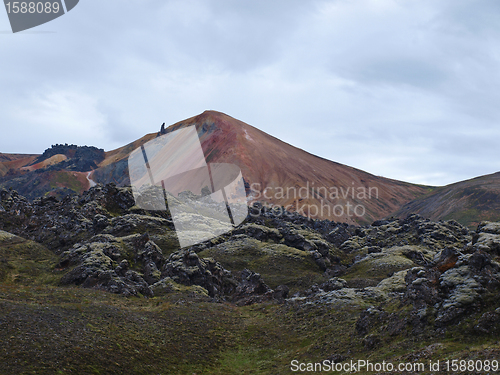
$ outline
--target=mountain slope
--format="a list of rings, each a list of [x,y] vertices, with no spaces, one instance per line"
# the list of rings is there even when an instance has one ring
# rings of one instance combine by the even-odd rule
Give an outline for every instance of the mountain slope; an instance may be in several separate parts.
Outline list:
[[[117,149],[105,153],[105,157],[103,161],[98,164],[98,169],[92,172],[92,179],[97,182],[104,184],[110,183],[114,183],[120,186],[125,186],[130,185],[130,182],[128,174],[128,158],[131,152],[156,137],[158,133],[150,133],[137,140]]]
[[[430,188],[376,176],[357,169],[321,158],[286,143],[247,124],[222,113],[213,111],[206,111],[202,114],[177,123],[164,130],[164,134],[192,125],[196,125],[207,163],[233,163],[239,166],[252,199],[265,202],[272,206],[283,206],[309,216],[351,223],[366,223],[387,216],[406,203],[428,192]]]
[[[12,169],[18,169],[30,164],[39,156],[36,155],[12,154],[0,153],[0,177],[4,176]]]
[[[30,155],[0,154],[0,188],[12,188],[32,200],[45,195],[49,195],[62,197],[72,193],[80,193],[90,188],[93,182],[88,179],[90,170],[97,168],[97,164],[103,160],[105,155],[104,150],[93,147],[72,145],[53,145],[41,155]]]
[[[447,220],[454,219],[462,224],[471,227],[476,226],[483,220],[496,221],[500,220],[500,172],[497,173],[483,176],[437,188],[428,195],[405,204],[395,215],[399,217],[404,217],[411,213],[416,213],[433,220]]]

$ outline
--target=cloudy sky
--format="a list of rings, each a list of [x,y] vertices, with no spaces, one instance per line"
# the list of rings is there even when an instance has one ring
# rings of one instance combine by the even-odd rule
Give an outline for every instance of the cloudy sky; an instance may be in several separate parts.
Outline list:
[[[159,129],[162,122],[170,124],[211,109],[224,112],[311,153],[382,176],[423,184],[441,185],[500,171],[499,145],[500,133],[500,1],[432,0],[171,0],[80,0],[78,6],[60,18],[31,30],[12,34],[6,12],[0,9],[0,153],[40,153],[54,143],[71,143],[92,145],[111,150]]]

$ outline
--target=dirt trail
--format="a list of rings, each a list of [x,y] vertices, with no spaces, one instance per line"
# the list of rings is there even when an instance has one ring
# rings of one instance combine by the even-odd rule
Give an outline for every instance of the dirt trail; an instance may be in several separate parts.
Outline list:
[[[96,182],[93,181],[90,177],[91,173],[93,172],[91,171],[87,173],[86,177],[89,182],[90,187],[92,187],[96,186]]]

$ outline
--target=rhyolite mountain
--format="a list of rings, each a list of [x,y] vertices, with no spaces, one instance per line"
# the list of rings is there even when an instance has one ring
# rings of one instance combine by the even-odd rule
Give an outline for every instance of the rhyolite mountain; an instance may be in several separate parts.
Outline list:
[[[185,127],[196,126],[200,139],[201,145],[208,163],[234,163],[241,169],[246,185],[249,198],[277,206],[287,207],[291,210],[315,217],[350,223],[367,223],[387,216],[394,212],[404,204],[427,193],[431,188],[375,176],[366,172],[318,157],[286,143],[247,124],[222,113],[213,111],[206,111],[201,114],[161,129],[158,133],[149,134],[138,140],[124,147],[107,153],[105,159],[92,174],[92,180],[103,184],[114,182],[121,186],[129,185],[127,160],[130,153],[143,144],[159,136]],[[358,205],[357,213],[363,213],[360,217],[355,215],[354,210]]]
[[[47,194],[63,196],[73,191],[79,193],[85,191],[95,182],[105,184],[112,182],[120,186],[130,185],[128,173],[128,158],[131,152],[151,140],[164,134],[189,126],[196,126],[207,163],[235,163],[242,171],[250,201],[259,201],[270,206],[283,207],[309,216],[354,224],[366,224],[378,219],[394,216],[403,217],[409,213],[417,213],[435,219],[455,219],[466,225],[475,225],[482,219],[496,220],[498,211],[498,183],[481,183],[495,178],[486,176],[472,188],[468,182],[438,188],[407,183],[378,176],[316,156],[286,143],[250,125],[219,112],[206,111],[199,115],[162,128],[158,133],[151,133],[123,147],[105,153],[89,147],[67,150],[49,149],[42,155],[16,155],[0,154],[0,187],[13,188],[30,199]],[[471,189],[482,190],[470,195]]]
[[[47,194],[61,197],[72,193],[86,191],[94,183],[89,179],[90,171],[98,168],[98,164],[105,159],[105,151],[92,146],[62,145],[57,144],[52,146],[41,155],[18,155],[0,154],[0,186],[14,189],[20,192],[30,199],[34,199]]]

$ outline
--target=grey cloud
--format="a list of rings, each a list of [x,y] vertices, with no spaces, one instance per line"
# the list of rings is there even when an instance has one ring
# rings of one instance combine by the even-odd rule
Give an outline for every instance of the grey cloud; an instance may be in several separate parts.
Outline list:
[[[82,1],[67,15],[37,29],[41,31],[57,31],[53,34],[0,34],[2,57],[0,61],[0,152],[41,152],[55,142],[87,143],[110,150],[156,130],[161,122],[172,123],[210,109],[223,111],[312,153],[387,177],[431,184],[443,184],[500,170],[496,142],[500,137],[497,87],[500,83],[500,56],[496,47],[500,29],[496,1],[470,2],[421,0],[407,1],[292,1],[170,0],[130,1],[108,0],[103,2]],[[8,29],[0,17],[0,29]]]
[[[358,80],[369,84],[373,82],[379,84],[384,83],[396,85],[410,85],[424,88],[431,88],[440,85],[445,80],[447,75],[439,68],[429,63],[414,60],[398,59],[399,60],[376,61],[366,65],[360,70]]]

